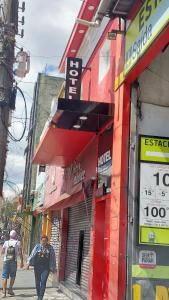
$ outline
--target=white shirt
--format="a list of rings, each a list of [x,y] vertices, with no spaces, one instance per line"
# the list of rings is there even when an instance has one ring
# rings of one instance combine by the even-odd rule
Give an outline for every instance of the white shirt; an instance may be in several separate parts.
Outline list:
[[[7,241],[6,240],[2,248],[2,254],[4,254],[4,259],[2,260],[6,261],[6,258],[7,250],[9,246],[13,246],[15,249],[16,259],[19,254],[20,248],[21,250],[21,245],[20,241],[12,239],[11,239]]]

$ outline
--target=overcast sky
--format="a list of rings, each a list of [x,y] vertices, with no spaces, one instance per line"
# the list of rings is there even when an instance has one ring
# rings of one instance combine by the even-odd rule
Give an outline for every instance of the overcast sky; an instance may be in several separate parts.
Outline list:
[[[16,78],[19,83],[19,86],[23,91],[25,95],[29,114],[32,101],[34,82],[36,81],[38,72],[43,72],[47,68],[52,70],[53,74],[56,74],[58,66],[70,35],[82,2],[81,0],[26,0],[26,9],[24,14],[25,18],[25,25],[23,26],[25,34],[23,39],[17,38],[17,47],[23,47],[25,51],[29,51],[31,59],[31,66],[30,73],[23,79],[23,83],[19,78]],[[22,190],[25,163],[24,150],[26,146],[25,138],[20,142],[17,143],[10,140],[5,176],[6,183],[4,185],[4,193],[5,197],[14,195],[16,191]],[[10,131],[17,137],[19,137],[23,130],[24,106],[22,98],[18,96],[16,104],[16,110],[13,115],[12,124]],[[20,17],[23,15],[20,12]],[[51,68],[48,66],[55,66]],[[20,4],[23,2],[20,0]]]

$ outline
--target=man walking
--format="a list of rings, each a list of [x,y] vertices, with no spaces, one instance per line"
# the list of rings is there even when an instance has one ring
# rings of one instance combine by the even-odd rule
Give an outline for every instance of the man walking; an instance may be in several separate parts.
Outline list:
[[[2,280],[3,294],[2,298],[4,298],[6,297],[7,285],[7,280],[10,276],[10,280],[8,292],[9,295],[14,296],[13,287],[15,280],[17,268],[17,260],[18,254],[20,257],[20,267],[23,268],[23,258],[21,246],[20,242],[17,239],[17,234],[15,230],[13,230],[10,232],[10,236],[9,240],[5,241],[5,242],[2,248],[2,255],[4,255],[3,265],[2,276]]]
[[[46,287],[46,283],[50,272],[55,272],[56,266],[56,262],[55,253],[53,248],[48,242],[48,237],[45,235],[41,237],[41,243],[37,244],[32,251],[28,259],[27,268],[28,269],[29,269],[29,265],[34,266],[35,280],[38,299],[38,300],[42,300],[45,292]]]

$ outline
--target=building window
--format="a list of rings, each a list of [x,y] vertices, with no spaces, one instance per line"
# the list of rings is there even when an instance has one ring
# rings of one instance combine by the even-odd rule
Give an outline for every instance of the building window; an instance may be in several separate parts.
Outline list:
[[[103,45],[100,51],[99,64],[99,83],[100,83],[107,73],[110,67],[110,56],[111,42],[110,40],[106,40]]]
[[[78,252],[77,265],[76,280],[76,284],[80,285],[81,277],[82,262],[83,258],[84,241],[84,230],[81,230],[79,236],[79,241]]]
[[[45,172],[46,166],[42,165],[40,165],[39,168],[39,173],[44,172]]]

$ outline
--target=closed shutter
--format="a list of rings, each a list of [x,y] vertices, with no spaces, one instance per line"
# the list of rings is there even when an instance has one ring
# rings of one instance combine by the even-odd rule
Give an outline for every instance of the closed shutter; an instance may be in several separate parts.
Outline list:
[[[77,287],[85,294],[87,293],[88,287],[89,270],[90,254],[90,234],[91,222],[92,200],[91,196],[89,199],[69,208],[69,226],[68,230],[67,251],[66,263],[65,274],[65,279],[66,283],[70,284]],[[78,256],[79,240],[80,232],[83,232],[84,236],[83,245],[83,251],[81,269],[81,276],[80,285],[76,285],[77,279],[77,262]]]
[[[60,219],[59,215],[54,215],[52,218],[51,236],[50,244],[53,246],[55,252],[56,258],[56,269],[58,266],[59,251],[60,245]]]

